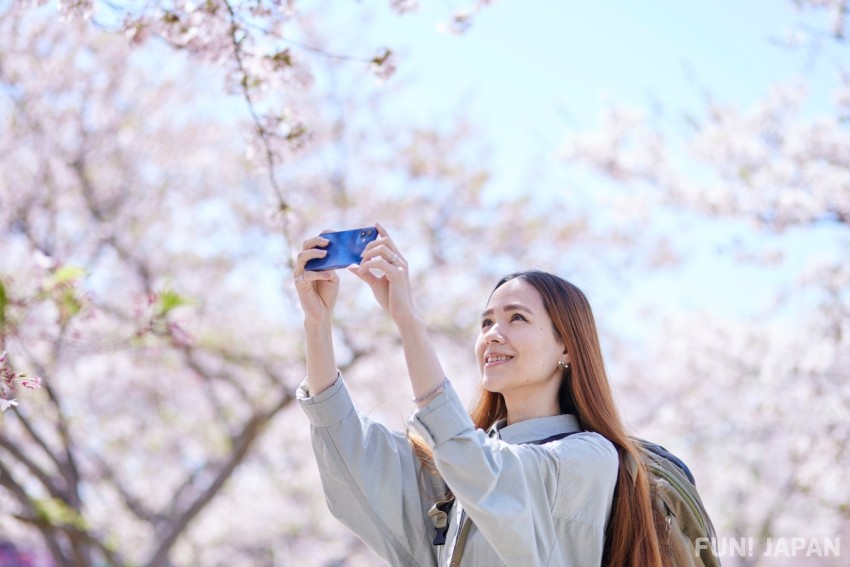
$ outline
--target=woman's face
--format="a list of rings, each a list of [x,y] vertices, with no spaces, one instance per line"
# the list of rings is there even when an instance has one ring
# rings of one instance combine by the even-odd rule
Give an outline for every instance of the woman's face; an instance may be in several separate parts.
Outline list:
[[[508,281],[494,291],[482,316],[480,333],[476,342],[476,354],[480,369],[484,388],[492,392],[499,392],[506,396],[521,393],[533,394],[542,389],[550,392],[554,388],[556,393],[563,373],[558,367],[558,361],[568,362],[564,344],[556,334],[552,322],[536,289],[521,279],[517,278]]]

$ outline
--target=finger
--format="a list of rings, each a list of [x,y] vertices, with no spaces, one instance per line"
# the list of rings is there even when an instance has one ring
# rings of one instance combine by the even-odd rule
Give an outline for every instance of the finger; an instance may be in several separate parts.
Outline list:
[[[360,264],[362,265],[366,264],[371,267],[376,267],[380,268],[382,267],[374,262],[379,260],[394,267],[401,266],[402,262],[399,256],[387,248],[383,248],[372,252],[361,259]]]
[[[370,249],[364,250],[362,257],[362,261],[368,261],[374,258],[380,257],[386,260],[391,264],[398,265],[403,265],[407,264],[403,257],[392,247],[383,242],[382,244]]]
[[[380,223],[376,221],[375,226],[380,236],[386,238],[390,238],[389,234],[385,227]]]
[[[302,250],[305,250],[315,248],[321,248],[327,246],[330,241],[327,239],[320,236],[314,236],[304,241],[302,245]]]
[[[309,248],[298,253],[296,257],[296,266],[294,272],[294,277],[299,277],[304,270],[305,272],[305,265],[310,260],[325,257],[329,251],[319,248]]]
[[[371,287],[377,282],[380,278],[373,273],[367,269],[361,269],[362,265],[352,265],[348,267],[348,271],[352,273]]]
[[[388,278],[403,271],[404,268],[397,263],[392,263],[383,257],[377,256],[365,262],[361,262],[359,270],[362,273],[372,270],[378,270],[384,273]]]
[[[373,246],[382,245],[386,245],[393,249],[397,253],[399,252],[394,242],[389,234],[385,228],[379,222],[375,226],[378,232],[379,237],[369,244]]]
[[[302,271],[300,275],[294,275],[294,280],[297,288],[306,289],[311,288],[313,283],[317,281],[333,281],[339,277],[333,272],[335,271]]]
[[[379,234],[382,238],[383,243],[390,248],[391,251],[399,257],[403,258],[400,250],[386,229],[382,224],[376,222],[376,228]]]

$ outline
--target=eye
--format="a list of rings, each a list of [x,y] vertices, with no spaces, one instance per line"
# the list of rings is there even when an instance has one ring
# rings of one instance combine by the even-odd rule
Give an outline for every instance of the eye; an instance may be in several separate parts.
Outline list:
[[[481,322],[481,327],[484,328],[485,328],[492,325],[492,321],[489,319],[483,319]]]
[[[516,320],[523,321],[527,321],[526,317],[519,313],[514,313],[511,317],[511,321],[518,321]]]

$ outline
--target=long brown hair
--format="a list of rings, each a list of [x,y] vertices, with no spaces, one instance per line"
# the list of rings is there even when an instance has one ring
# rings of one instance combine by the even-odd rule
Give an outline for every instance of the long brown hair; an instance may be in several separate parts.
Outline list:
[[[582,429],[600,434],[613,444],[619,455],[619,472],[612,510],[612,519],[606,533],[606,554],[604,564],[612,566],[659,567],[663,564],[659,535],[660,519],[654,516],[649,475],[640,458],[640,449],[627,433],[616,405],[605,369],[595,322],[589,302],[581,290],[560,277],[541,271],[534,270],[511,274],[501,279],[493,290],[513,279],[520,279],[535,288],[540,295],[557,334],[563,341],[570,358],[569,368],[565,370],[559,393],[560,411],[575,415]],[[479,393],[470,414],[476,427],[486,430],[497,421],[507,417],[507,407],[501,394],[488,391],[479,385]],[[430,456],[421,443],[414,443],[414,449],[427,465]],[[637,471],[632,479],[628,462]]]

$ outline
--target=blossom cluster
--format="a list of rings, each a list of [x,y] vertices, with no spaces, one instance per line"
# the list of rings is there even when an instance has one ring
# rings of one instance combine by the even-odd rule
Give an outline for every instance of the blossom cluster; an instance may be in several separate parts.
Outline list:
[[[19,405],[17,401],[14,397],[17,389],[17,385],[31,389],[37,389],[41,387],[42,380],[39,376],[32,379],[28,378],[26,374],[22,373],[18,374],[14,372],[8,363],[7,353],[4,351],[0,357],[0,411],[5,411],[11,407]]]

